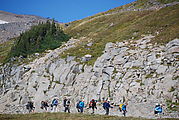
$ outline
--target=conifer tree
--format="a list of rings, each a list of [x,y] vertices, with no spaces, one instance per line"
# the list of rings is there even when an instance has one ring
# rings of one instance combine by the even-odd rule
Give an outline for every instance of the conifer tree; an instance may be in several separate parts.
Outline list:
[[[57,26],[54,20],[50,21],[49,20],[45,23],[40,23],[36,26],[33,26],[30,30],[26,32],[21,34],[17,39],[16,37],[16,44],[12,47],[10,52],[8,56],[8,58],[14,57],[17,56],[17,57],[20,56],[28,57],[26,56],[34,53],[37,52],[42,52],[47,49],[54,49],[60,46],[62,42],[68,41],[70,37],[66,34],[64,33],[62,29]]]

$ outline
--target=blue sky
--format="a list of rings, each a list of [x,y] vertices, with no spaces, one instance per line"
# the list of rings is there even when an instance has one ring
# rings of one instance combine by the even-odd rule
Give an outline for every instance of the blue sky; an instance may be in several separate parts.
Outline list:
[[[17,14],[26,14],[35,15],[47,18],[48,17],[53,18],[58,21],[60,22],[64,22],[64,23],[72,21],[81,19],[86,17],[91,16],[97,13],[106,11],[113,8],[130,3],[136,0],[0,0],[0,10],[1,10],[14,13]]]

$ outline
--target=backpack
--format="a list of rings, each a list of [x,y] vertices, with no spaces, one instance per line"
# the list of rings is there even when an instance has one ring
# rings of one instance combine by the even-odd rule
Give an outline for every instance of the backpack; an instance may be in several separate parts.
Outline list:
[[[120,103],[119,108],[122,109],[122,106],[125,104],[121,104]]]
[[[96,102],[94,101],[92,101],[92,105],[91,103],[92,107],[96,107]]]
[[[29,106],[31,110],[32,109],[34,108],[33,103],[34,102],[29,102]]]
[[[30,107],[28,103],[26,106],[26,109],[30,109]]]
[[[69,106],[70,105],[70,101],[67,101],[66,106]]]
[[[126,110],[126,105],[122,105],[122,110]]]
[[[155,111],[159,112],[157,113],[162,113],[162,107],[158,106],[156,108],[155,106]]]
[[[64,99],[63,101],[63,105],[65,108],[67,101],[67,99]]]
[[[80,102],[79,105],[79,107],[84,107],[84,102]]]
[[[57,105],[58,103],[58,102],[55,98],[52,102],[53,105]]]
[[[79,101],[76,105],[76,108],[79,108]]]

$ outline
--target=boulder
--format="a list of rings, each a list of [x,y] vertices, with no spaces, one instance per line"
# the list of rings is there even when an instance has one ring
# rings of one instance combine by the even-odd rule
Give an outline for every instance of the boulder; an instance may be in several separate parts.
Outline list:
[[[168,67],[163,65],[160,65],[157,69],[157,71],[156,69],[157,74],[165,74],[166,71]]]

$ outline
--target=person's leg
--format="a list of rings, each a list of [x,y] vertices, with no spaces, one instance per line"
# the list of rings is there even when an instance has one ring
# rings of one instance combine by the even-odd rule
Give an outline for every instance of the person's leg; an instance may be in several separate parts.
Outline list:
[[[123,110],[123,115],[126,116],[126,112],[127,111]]]
[[[30,107],[28,110],[29,114],[31,111]]]
[[[106,115],[109,115],[109,108],[106,108]]]
[[[66,106],[64,111],[65,113],[67,109]]]
[[[58,105],[54,105],[54,112],[56,112],[57,106]]]
[[[122,109],[119,107],[120,112],[122,112]]]
[[[106,107],[105,109],[106,113],[104,114],[107,115],[107,111],[108,111]]]
[[[68,105],[68,113],[70,113],[70,107]]]
[[[92,107],[92,115],[94,112],[94,107]]]
[[[58,107],[57,109],[58,106],[56,104],[56,108],[55,111],[58,112]]]
[[[79,111],[81,112],[81,107],[79,107]]]
[[[51,111],[53,111],[53,105],[51,105]]]
[[[30,106],[29,113],[33,112],[32,111],[32,108]]]
[[[80,112],[79,108],[76,108],[78,112]]]
[[[47,112],[47,106],[44,106],[44,107]]]
[[[34,107],[31,107],[31,112],[34,112]]]
[[[83,107],[79,108],[81,109],[81,113],[83,113]]]

